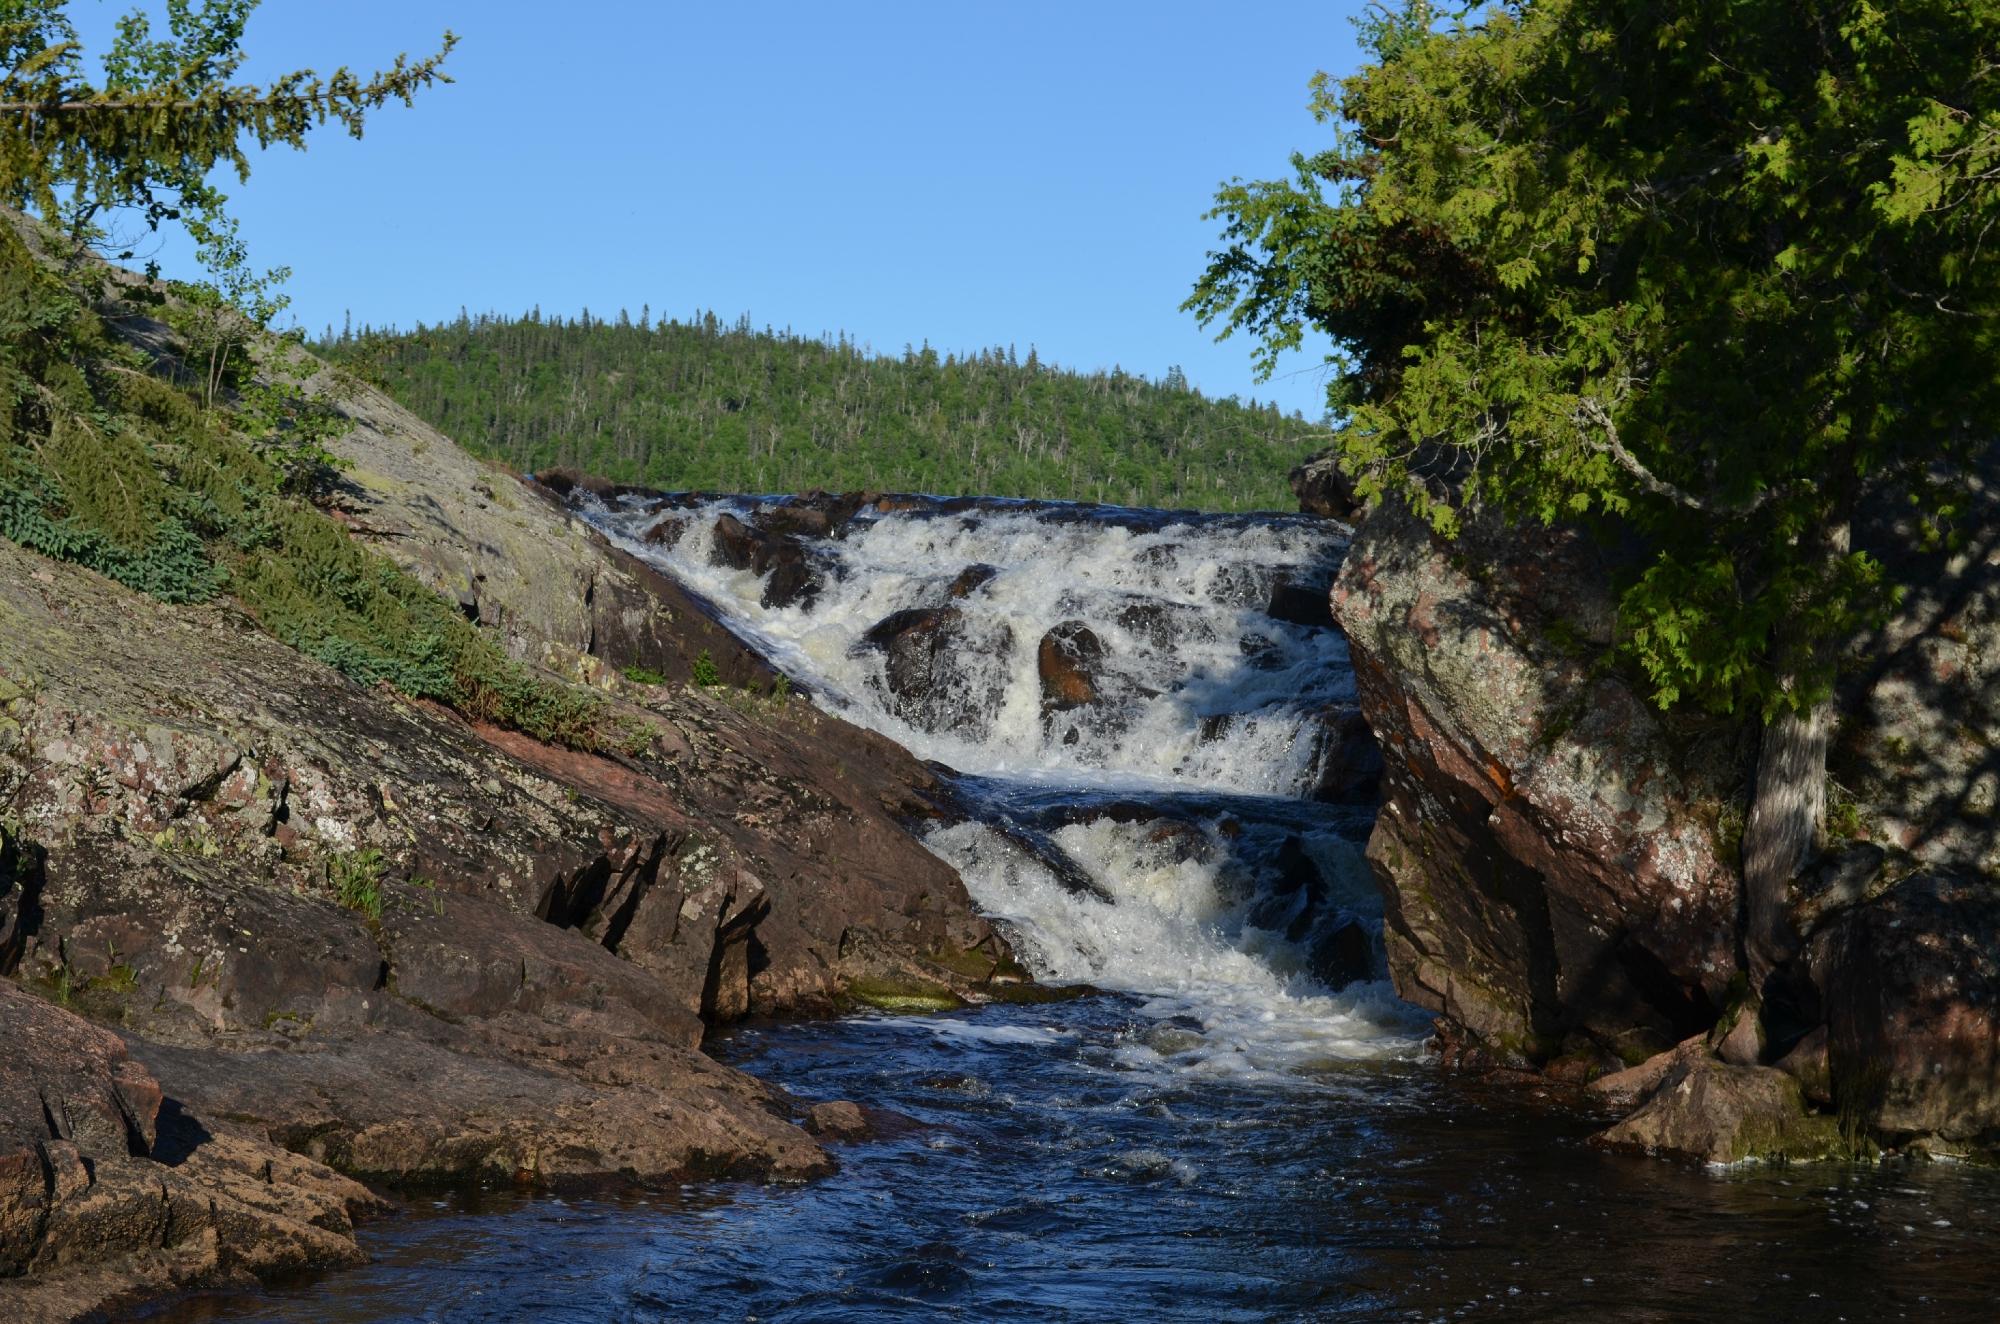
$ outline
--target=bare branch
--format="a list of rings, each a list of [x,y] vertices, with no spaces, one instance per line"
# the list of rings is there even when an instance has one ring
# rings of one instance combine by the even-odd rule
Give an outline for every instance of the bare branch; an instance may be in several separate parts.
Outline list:
[[[1601,401],[1583,396],[1578,402],[1575,417],[1586,445],[1610,457],[1649,493],[1687,509],[1710,515],[1745,515],[1755,512],[1779,494],[1780,488],[1768,487],[1747,502],[1724,504],[1691,494],[1655,474],[1625,447],[1609,411]],[[1592,435],[1593,430],[1602,434],[1601,439]]]

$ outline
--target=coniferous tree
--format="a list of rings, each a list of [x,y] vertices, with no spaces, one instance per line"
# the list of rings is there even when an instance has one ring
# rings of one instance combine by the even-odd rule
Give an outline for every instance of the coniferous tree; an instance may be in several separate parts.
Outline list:
[[[137,10],[119,20],[100,84],[86,76],[83,50],[63,0],[0,0],[0,203],[38,213],[81,237],[105,213],[135,209],[152,228],[174,218],[189,223],[198,241],[233,232],[223,212],[224,196],[209,183],[210,172],[223,165],[247,181],[250,169],[247,145],[303,147],[308,132],[331,121],[358,138],[370,111],[449,79],[441,67],[456,38],[447,31],[438,53],[413,63],[399,54],[391,68],[363,79],[344,67],[323,78],[309,69],[292,72],[261,86],[231,82],[242,63],[241,36],[258,0],[209,0],[197,11],[190,0],[167,0],[167,34],[158,37],[145,15]]]

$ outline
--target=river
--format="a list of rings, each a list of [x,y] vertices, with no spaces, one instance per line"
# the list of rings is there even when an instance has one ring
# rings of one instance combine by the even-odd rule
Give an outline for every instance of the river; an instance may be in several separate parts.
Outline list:
[[[1493,1092],[1437,1073],[1421,1057],[1427,1023],[1382,980],[1379,903],[1361,853],[1374,808],[1343,643],[1320,609],[1345,542],[1338,524],[1297,517],[1198,516],[1045,503],[917,502],[804,529],[805,559],[774,574],[731,566],[719,546],[772,511],[745,500],[628,497],[584,508],[598,528],[695,590],[819,703],[947,768],[971,813],[926,835],[1041,980],[1095,990],[1069,1002],[806,1024],[747,1024],[717,1038],[713,1053],[808,1098],[852,1098],[880,1110],[876,1138],[842,1148],[840,1174],[803,1187],[708,1185],[598,1201],[462,1192],[365,1231],[374,1266],[248,1297],[214,1297],[174,1308],[174,1320],[1101,1320],[1516,1319],[1987,1319],[2000,1301],[2000,1262],[1986,1251],[2000,1197],[1994,1173],[1945,1165],[1699,1171],[1586,1149],[1595,1120],[1518,1089]]]

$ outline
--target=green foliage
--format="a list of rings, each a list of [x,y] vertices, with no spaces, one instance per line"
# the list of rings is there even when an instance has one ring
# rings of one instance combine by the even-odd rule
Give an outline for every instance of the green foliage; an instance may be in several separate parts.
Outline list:
[[[446,601],[354,541],[308,499],[337,461],[326,448],[347,423],[329,403],[304,391],[312,360],[284,341],[255,341],[259,378],[242,383],[233,409],[208,409],[200,381],[166,381],[144,356],[116,343],[79,289],[36,259],[13,226],[0,222],[0,535],[51,557],[80,563],[140,591],[174,604],[206,601],[227,587],[273,634],[364,684],[383,683],[542,739],[582,748],[634,748],[651,734],[610,715],[601,696],[551,680],[512,660]]]
[[[842,335],[830,340],[722,324],[710,313],[655,323],[647,310],[638,319],[466,317],[409,333],[331,332],[316,348],[361,372],[460,443],[521,469],[574,467],[619,481],[672,489],[743,491],[865,488],[1111,501],[1128,504],[1231,509],[1291,508],[1286,470],[1324,441],[1322,430],[1271,405],[1203,398],[1175,368],[1158,384],[1124,372],[1073,374],[1000,348],[960,358],[924,347],[878,357]]]
[[[1313,113],[1334,128],[1332,144],[1275,181],[1227,184],[1216,197],[1224,238],[1187,305],[1209,324],[1255,337],[1264,372],[1315,327],[1336,339],[1330,395],[1341,462],[1365,497],[1396,493],[1448,535],[1480,505],[1516,518],[1584,523],[1626,553],[1621,650],[1650,680],[1658,702],[1767,713],[1814,704],[1832,683],[1829,643],[1880,616],[1897,591],[1874,560],[1846,545],[1857,510],[1873,500],[1907,500],[1919,542],[1951,537],[1955,487],[1991,440],[2000,399],[2000,265],[1985,248],[2000,213],[2000,4],[1994,0],[1666,3],[1661,0],[1537,0],[1451,16],[1426,0],[1408,0],[1362,25],[1375,59],[1349,79],[1315,79]]]
[[[326,861],[328,882],[339,904],[360,913],[371,920],[380,921],[383,902],[381,887],[384,864],[381,852],[373,848],[364,848],[343,854],[331,856]]]
[[[629,680],[635,683],[655,686],[667,684],[667,676],[657,671],[637,665],[628,665],[621,668],[622,674]]]
[[[456,40],[448,31],[437,54],[414,63],[400,55],[390,69],[363,79],[344,67],[324,78],[307,69],[282,75],[264,87],[230,82],[245,60],[239,43],[258,0],[175,0],[166,2],[167,32],[156,36],[149,19],[137,9],[119,20],[100,86],[86,77],[85,56],[64,0],[0,0],[0,203],[64,223],[79,239],[93,235],[95,217],[134,209],[152,229],[165,220],[183,220],[208,259],[235,243],[234,226],[223,212],[224,197],[207,182],[217,167],[232,169],[241,181],[250,175],[246,146],[303,148],[309,131],[332,121],[358,139],[370,112],[395,99],[408,105],[417,92],[448,79],[441,66]],[[239,244],[233,270],[243,273]]]
[[[717,665],[708,651],[704,649],[691,665],[691,681],[697,687],[710,688],[718,686],[723,682]]]

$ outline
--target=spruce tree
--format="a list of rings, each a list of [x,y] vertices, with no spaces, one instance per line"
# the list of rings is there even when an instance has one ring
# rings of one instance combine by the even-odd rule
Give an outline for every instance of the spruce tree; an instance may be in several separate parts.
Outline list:
[[[1784,892],[1820,832],[1837,645],[1885,612],[1897,587],[1850,539],[1857,513],[1870,503],[1899,502],[1917,539],[1954,538],[1955,492],[1977,475],[2000,415],[2000,0],[1734,0],[1524,0],[1477,12],[1410,0],[1363,25],[1372,60],[1351,77],[1316,79],[1313,113],[1336,130],[1324,151],[1294,158],[1292,178],[1224,186],[1214,213],[1226,230],[1188,305],[1206,321],[1254,335],[1263,372],[1316,328],[1335,339],[1329,399],[1339,460],[1365,496],[1399,495],[1449,535],[1468,509],[1484,506],[1516,519],[1582,522],[1638,556],[1621,586],[1622,653],[1664,707],[1690,703],[1762,722],[1762,749],[1744,848],[1750,967],[1759,974],[1787,956]]]
[[[98,83],[86,74],[84,52],[64,0],[0,0],[0,203],[33,212],[82,236],[104,214],[134,210],[153,228],[170,219],[195,223],[197,241],[227,230],[223,197],[208,180],[212,170],[227,166],[244,182],[250,173],[249,145],[303,148],[309,131],[332,122],[360,138],[368,113],[394,99],[408,104],[419,90],[450,79],[441,68],[456,39],[446,31],[439,52],[415,62],[400,54],[389,69],[363,78],[344,67],[324,77],[307,68],[260,86],[231,82],[242,63],[241,37],[258,0],[208,0],[198,11],[191,0],[167,0],[167,34],[157,37],[144,13],[135,11],[120,19]]]

